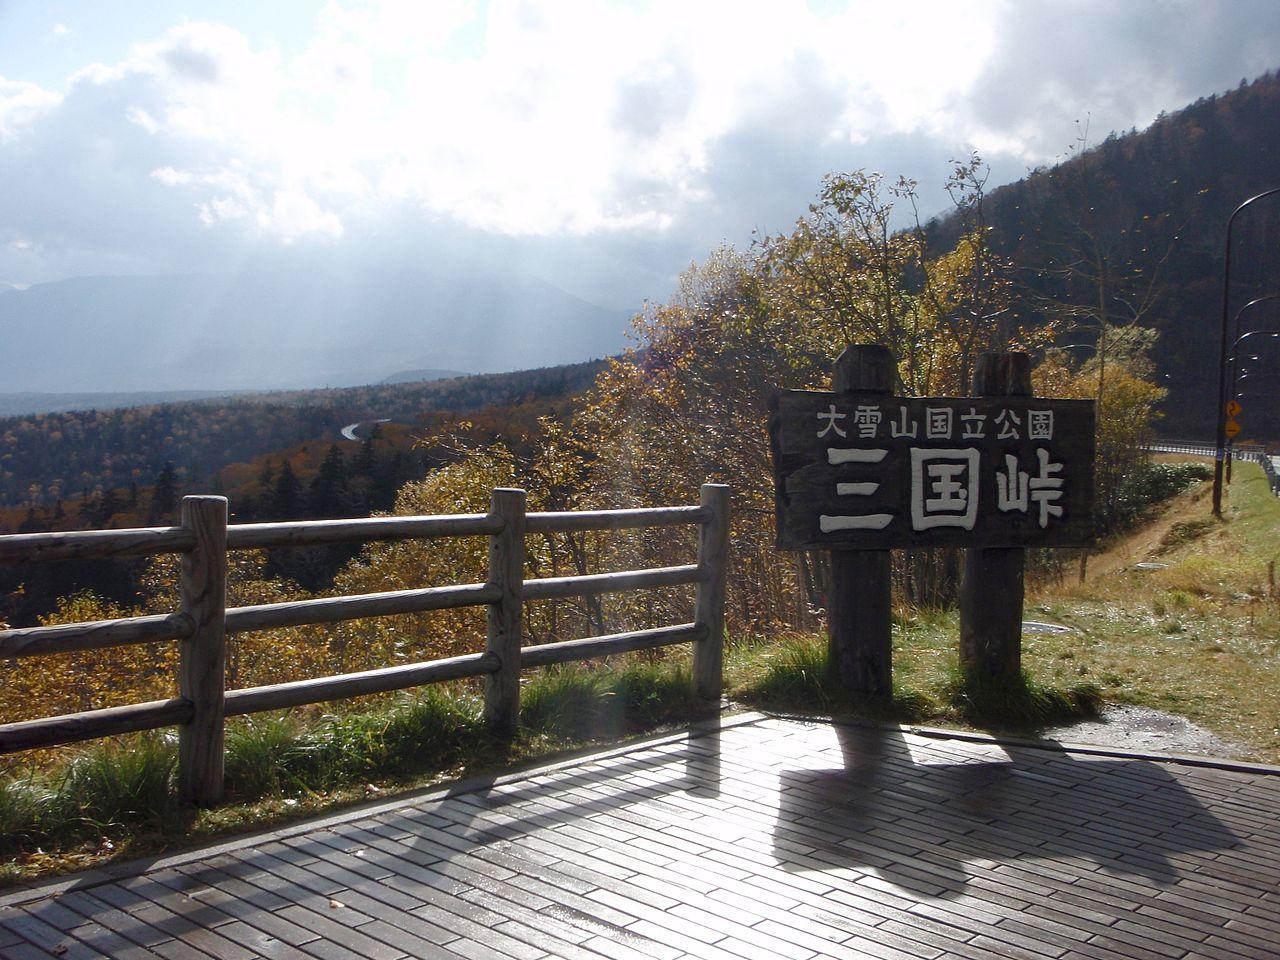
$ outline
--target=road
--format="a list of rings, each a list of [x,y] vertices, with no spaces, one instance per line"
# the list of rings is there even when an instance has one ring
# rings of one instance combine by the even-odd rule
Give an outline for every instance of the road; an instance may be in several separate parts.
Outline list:
[[[345,439],[358,442],[361,438],[356,433],[357,429],[362,426],[368,424],[374,425],[384,423],[391,422],[391,418],[376,419],[378,420],[362,421],[356,422],[343,427],[340,431],[341,436]]]

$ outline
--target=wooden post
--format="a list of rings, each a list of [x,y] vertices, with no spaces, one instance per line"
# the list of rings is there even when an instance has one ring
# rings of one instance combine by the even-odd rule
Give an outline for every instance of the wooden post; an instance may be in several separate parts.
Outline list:
[[[1021,626],[1023,613],[1025,549],[1019,548],[976,548],[966,550],[960,597],[960,660],[963,673],[990,680],[1014,680],[1021,672]],[[973,388],[975,395],[986,397],[1025,397],[1031,395],[1030,357],[1023,353],[985,353],[980,358],[974,373]]]
[[[696,695],[704,700],[720,702],[723,686],[723,652],[725,637],[725,592],[728,562],[729,500],[730,489],[727,485],[707,483],[700,488],[700,506],[711,515],[700,524],[697,563],[703,579],[698,583],[695,604],[695,624],[707,628],[707,635],[695,643],[693,657],[693,681]]]
[[[828,600],[829,658],[839,681],[846,689],[856,693],[885,696],[892,693],[890,552],[886,550],[841,550],[831,550],[832,585]],[[876,344],[849,345],[835,361],[833,385],[836,392],[859,391],[888,395],[893,392],[897,373],[896,361],[888,347]]]
[[[180,641],[179,694],[195,708],[191,720],[179,728],[179,795],[182,802],[208,806],[222,799],[224,780],[225,625],[227,564],[226,548],[228,501],[222,496],[184,496],[181,506],[181,526],[195,536],[195,547],[182,557],[180,579],[181,609],[193,624],[191,635]]]
[[[500,488],[492,491],[490,515],[503,520],[502,530],[490,536],[488,558],[488,585],[499,588],[501,596],[497,602],[487,605],[487,651],[498,656],[500,665],[497,671],[486,676],[484,688],[484,719],[491,733],[500,738],[509,739],[515,735],[519,712],[519,682],[521,670],[523,584],[525,558],[526,492],[520,489]]]

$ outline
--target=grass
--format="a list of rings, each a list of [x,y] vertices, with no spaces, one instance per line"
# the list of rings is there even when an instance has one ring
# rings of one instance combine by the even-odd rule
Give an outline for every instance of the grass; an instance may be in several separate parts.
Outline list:
[[[429,687],[419,692],[348,706],[344,711],[304,718],[294,714],[262,714],[229,722],[225,749],[227,804],[209,811],[184,810],[175,799],[176,737],[159,734],[132,735],[90,745],[60,768],[0,779],[0,854],[10,859],[0,869],[0,880],[18,880],[54,870],[64,870],[115,857],[136,856],[250,827],[262,827],[341,804],[547,756],[565,749],[694,718],[706,710],[693,695],[688,670],[677,661],[636,659],[601,666],[567,665],[531,674],[523,684],[519,735],[513,743],[497,742],[485,733],[479,699],[467,685]]]
[[[1222,521],[1210,517],[1207,485],[1178,499],[1144,538],[1135,538],[1124,555],[1101,556],[1097,574],[1087,582],[1047,590],[1035,598],[1036,617],[1075,627],[1074,633],[1056,637],[1038,637],[1024,650],[1024,659],[1040,674],[1054,683],[1073,676],[1096,683],[1109,700],[1138,704],[1179,714],[1241,744],[1247,758],[1280,763],[1280,598],[1271,594],[1267,565],[1280,559],[1280,499],[1271,494],[1257,464],[1237,463],[1234,483],[1227,488]],[[1169,564],[1164,570],[1138,570],[1132,565],[1150,558]]]
[[[1013,682],[996,683],[962,675],[954,663],[954,642],[943,648],[940,638],[914,637],[911,629],[919,623],[904,622],[897,633],[900,648],[911,643],[912,657],[908,660],[900,649],[896,655],[894,686],[891,697],[859,697],[843,688],[829,667],[825,637],[800,636],[787,638],[770,650],[757,651],[753,657],[739,658],[739,681],[733,691],[734,698],[764,709],[835,715],[852,714],[879,720],[950,723],[1030,732],[1039,727],[1093,716],[1101,704],[1101,692],[1093,683],[1075,682],[1058,685],[1042,681],[1024,671]],[[936,614],[925,619],[935,631],[941,618]]]

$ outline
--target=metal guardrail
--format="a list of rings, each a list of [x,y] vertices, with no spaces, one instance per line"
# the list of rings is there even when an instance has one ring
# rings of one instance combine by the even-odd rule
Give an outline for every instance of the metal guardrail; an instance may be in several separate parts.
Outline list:
[[[1280,496],[1280,471],[1277,470],[1276,457],[1269,455],[1265,452],[1258,455],[1258,459],[1263,469],[1268,481],[1271,490],[1275,495]]]
[[[1200,456],[1216,457],[1216,448],[1213,442],[1206,441],[1184,440],[1156,440],[1146,448],[1152,452],[1167,453],[1181,453]],[[1264,453],[1266,448],[1258,444],[1237,444],[1230,447],[1231,455],[1238,459],[1246,459],[1254,455]]]
[[[181,645],[177,698],[0,725],[0,754],[167,726],[179,725],[179,795],[199,805],[217,802],[223,791],[225,717],[388,691],[466,677],[485,676],[484,720],[500,736],[513,735],[519,710],[520,669],[688,642],[694,645],[693,684],[699,697],[717,702],[721,696],[729,498],[728,486],[705,484],[698,506],[526,514],[524,490],[494,489],[489,514],[228,525],[225,497],[184,497],[179,527],[0,536],[0,562],[82,559],[160,553],[181,554],[180,610],[172,614],[0,631],[0,659],[177,640]],[[230,691],[225,690],[226,635],[231,633],[481,605],[489,607],[484,652],[426,662]],[[486,582],[231,608],[226,607],[228,551],[269,547],[476,535],[490,538]],[[533,580],[523,579],[526,534],[698,524],[698,562],[684,566]],[[694,620],[686,624],[522,647],[523,602],[679,585],[696,584]]]

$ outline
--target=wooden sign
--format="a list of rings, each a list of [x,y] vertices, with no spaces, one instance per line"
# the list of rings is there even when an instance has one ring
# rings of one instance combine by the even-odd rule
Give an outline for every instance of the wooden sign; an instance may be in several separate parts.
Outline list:
[[[1083,545],[1091,540],[1095,422],[1094,401],[1017,398],[908,398],[856,392],[780,391],[772,400],[770,426],[775,476],[778,546],[790,549],[882,549],[917,546],[1010,547]]]

